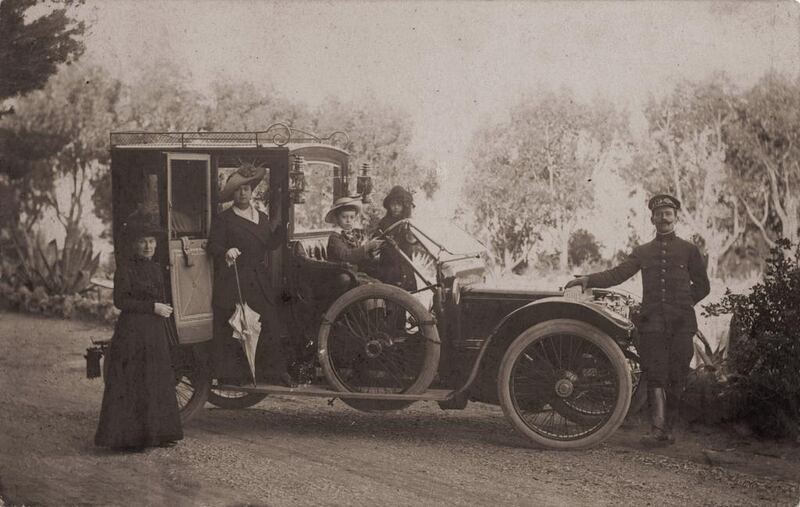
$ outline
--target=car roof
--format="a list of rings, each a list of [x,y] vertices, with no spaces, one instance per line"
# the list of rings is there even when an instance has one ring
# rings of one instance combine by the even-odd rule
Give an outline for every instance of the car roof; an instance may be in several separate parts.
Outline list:
[[[335,132],[325,137],[320,136],[280,123],[268,126],[264,131],[215,132],[199,131],[195,132],[183,131],[114,131],[110,133],[110,145],[112,149],[212,149],[216,150],[258,148],[258,149],[287,148],[293,153],[314,160],[319,158],[337,163],[349,157],[349,153],[336,145],[349,143],[349,138],[344,132]]]

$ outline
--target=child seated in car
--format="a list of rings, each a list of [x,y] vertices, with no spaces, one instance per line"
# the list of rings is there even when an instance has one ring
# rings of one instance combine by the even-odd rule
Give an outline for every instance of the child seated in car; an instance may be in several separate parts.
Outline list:
[[[380,251],[383,241],[375,239],[368,239],[361,229],[353,228],[361,212],[362,202],[360,195],[355,197],[344,197],[337,199],[325,217],[325,222],[339,226],[339,230],[329,236],[327,248],[327,260],[332,261],[346,262],[356,266],[357,271],[369,274],[377,273]]]

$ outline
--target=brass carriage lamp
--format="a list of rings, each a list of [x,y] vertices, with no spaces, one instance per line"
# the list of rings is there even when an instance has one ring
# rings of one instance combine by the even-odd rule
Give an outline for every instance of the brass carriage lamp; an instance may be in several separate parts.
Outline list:
[[[304,169],[305,169],[305,162],[304,157],[295,155],[292,169],[289,174],[290,194],[293,203],[297,204],[301,204],[305,202],[305,198],[304,194],[306,190],[306,185]]]
[[[357,193],[361,195],[363,203],[367,204],[372,202],[371,196],[370,196],[373,190],[373,185],[372,178],[369,174],[370,164],[366,162],[361,165],[361,173],[357,177]]]

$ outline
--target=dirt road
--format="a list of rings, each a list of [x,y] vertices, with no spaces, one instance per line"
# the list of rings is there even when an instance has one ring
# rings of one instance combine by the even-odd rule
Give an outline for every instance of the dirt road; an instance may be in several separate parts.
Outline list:
[[[800,452],[792,446],[733,440],[716,432],[685,432],[681,445],[656,453],[638,448],[639,428],[623,428],[605,445],[582,452],[558,452],[527,448],[495,407],[473,403],[464,411],[441,411],[436,404],[421,403],[399,413],[373,415],[356,412],[337,401],[330,405],[326,400],[271,397],[249,410],[229,411],[208,407],[185,428],[186,438],[177,447],[124,455],[93,448],[92,441],[102,393],[102,381],[84,379],[83,351],[90,339],[108,337],[109,329],[83,323],[0,312],[0,504],[17,505],[601,505],[797,505],[800,494]]]

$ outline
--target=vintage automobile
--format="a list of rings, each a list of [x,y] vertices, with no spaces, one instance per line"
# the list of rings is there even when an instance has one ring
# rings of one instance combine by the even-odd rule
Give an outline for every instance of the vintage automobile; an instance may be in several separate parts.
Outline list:
[[[566,450],[594,445],[610,436],[625,418],[638,377],[638,362],[633,341],[634,328],[627,316],[629,300],[609,290],[572,294],[561,291],[510,290],[485,283],[484,247],[459,228],[434,221],[402,220],[380,234],[387,248],[398,248],[394,239],[400,233],[413,247],[413,255],[400,254],[416,271],[419,289],[412,294],[398,287],[357,277],[352,265],[326,260],[325,245],[331,230],[323,225],[324,210],[336,198],[356,192],[369,202],[372,183],[366,163],[356,172],[344,147],[350,140],[340,132],[323,138],[278,123],[261,132],[115,132],[110,135],[115,236],[128,216],[143,208],[157,213],[170,239],[158,254],[174,311],[171,324],[177,343],[172,352],[176,378],[176,392],[184,422],[198,412],[207,401],[222,408],[247,408],[274,394],[336,398],[359,410],[397,410],[421,400],[438,402],[443,409],[462,409],[471,400],[499,404],[512,425],[533,444]],[[293,388],[263,383],[256,359],[256,384],[223,384],[209,377],[205,344],[212,336],[212,263],[205,251],[212,215],[218,211],[217,195],[225,174],[243,164],[261,165],[269,170],[261,195],[270,216],[289,224],[287,242],[267,259],[273,286],[280,289],[281,311],[290,330],[295,359],[293,372],[303,383]],[[349,289],[334,282],[344,276],[349,282]]]

